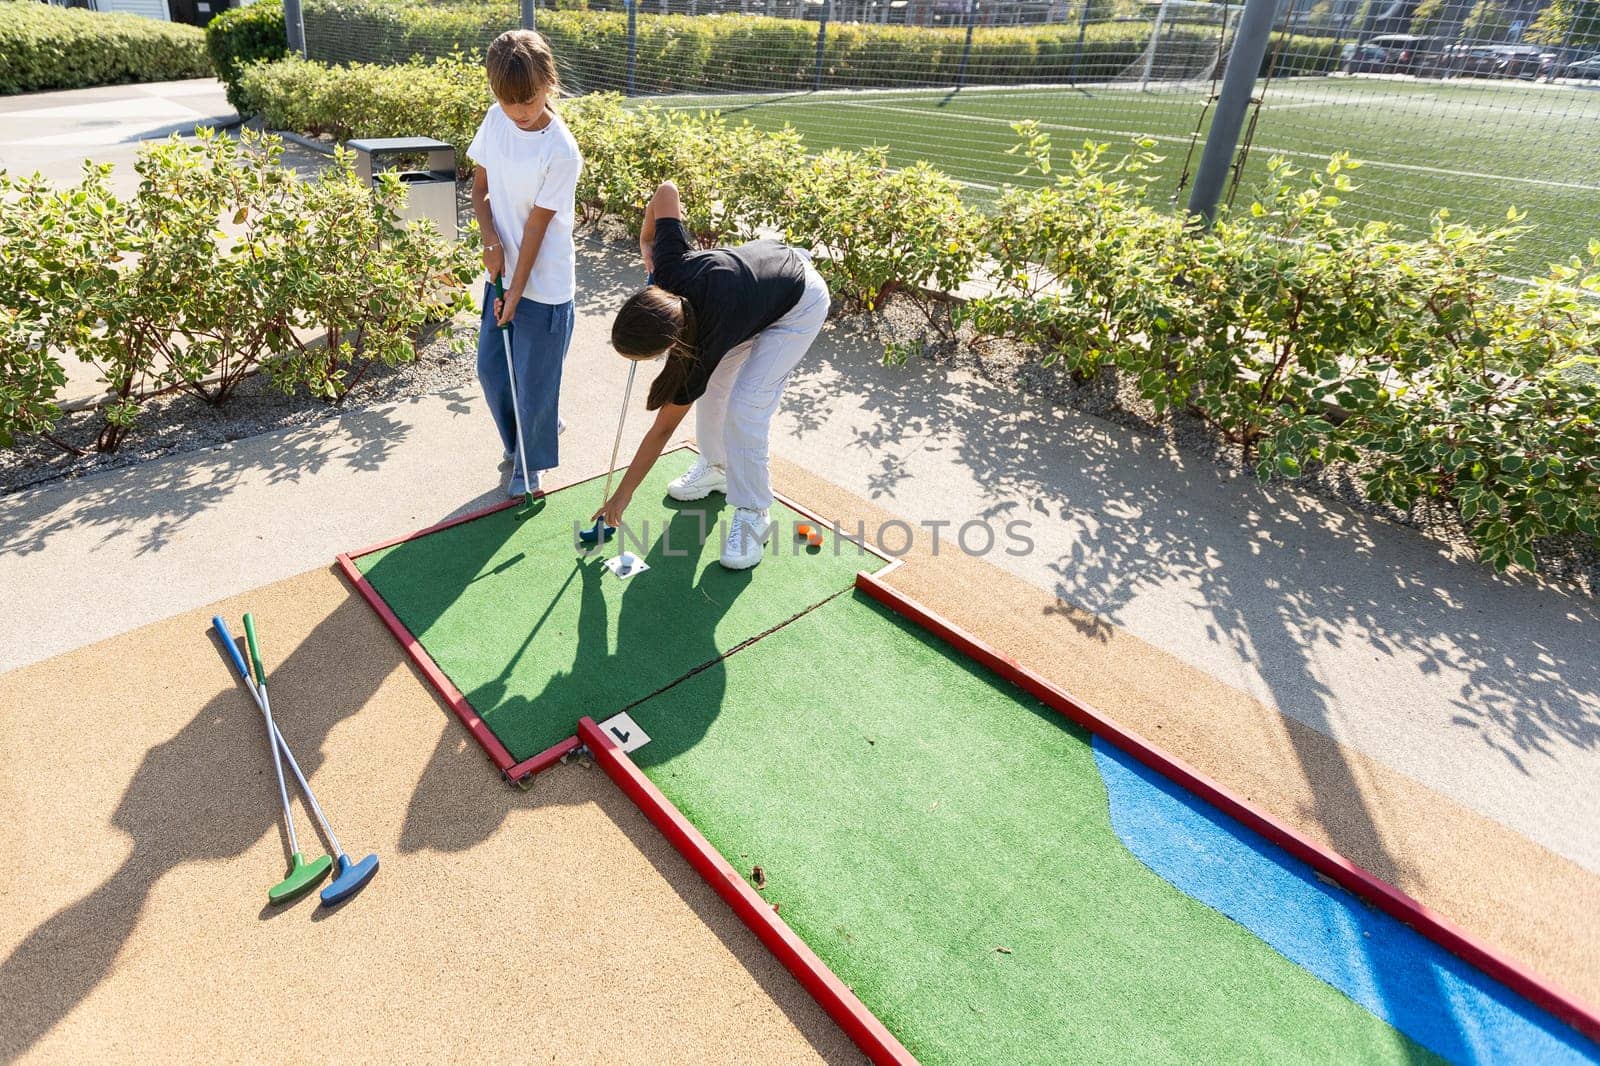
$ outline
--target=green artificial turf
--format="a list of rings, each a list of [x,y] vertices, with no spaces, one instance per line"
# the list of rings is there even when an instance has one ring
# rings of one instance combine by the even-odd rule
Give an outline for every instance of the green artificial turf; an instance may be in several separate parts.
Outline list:
[[[629,712],[652,739],[632,757],[723,855],[748,876],[760,864],[780,915],[918,1058],[927,1063],[1436,1061],[1432,1055],[1229,919],[1188,897],[1138,862],[1120,843],[1110,824],[1107,796],[1085,733],[855,592],[829,602]]]
[[[585,714],[602,719],[852,585],[857,570],[877,571],[883,562],[842,541],[837,554],[831,533],[820,551],[796,550],[793,523],[808,520],[780,504],[773,507],[774,535],[766,559],[750,571],[732,572],[720,566],[721,523],[731,515],[720,494],[690,505],[667,499],[664,487],[693,457],[687,452],[665,456],[637,492],[624,519],[635,540],[615,540],[600,554],[577,551],[574,533],[599,506],[600,479],[557,491],[536,505],[538,513],[522,520],[512,508],[357,558],[354,563],[519,762],[574,734],[576,721]],[[644,558],[651,569],[622,581],[601,566],[625,547]]]
[[[1337,151],[1368,164],[1352,174],[1359,187],[1346,198],[1349,219],[1400,222],[1411,236],[1425,236],[1434,210],[1448,208],[1456,220],[1487,226],[1503,224],[1508,206],[1524,210],[1534,230],[1520,241],[1503,270],[1531,276],[1583,249],[1597,233],[1600,193],[1592,162],[1600,148],[1600,93],[1500,81],[1408,82],[1380,78],[1275,78],[1266,90],[1242,182],[1246,191],[1262,181],[1271,156],[1282,153],[1296,166],[1317,170]],[[804,135],[809,150],[886,146],[893,166],[927,160],[958,180],[974,184],[970,199],[981,204],[1003,183],[1032,184],[1040,178],[1018,175],[1022,160],[1006,152],[1019,142],[1012,123],[1033,119],[1054,138],[1058,159],[1087,139],[1108,143],[1119,156],[1134,135],[1151,137],[1162,160],[1152,168],[1151,204],[1182,203],[1179,181],[1197,127],[1208,129],[1208,87],[1158,86],[1144,93],[1135,87],[971,88],[960,91],[794,93],[651,98],[658,106],[713,110],[770,130],[790,124]]]

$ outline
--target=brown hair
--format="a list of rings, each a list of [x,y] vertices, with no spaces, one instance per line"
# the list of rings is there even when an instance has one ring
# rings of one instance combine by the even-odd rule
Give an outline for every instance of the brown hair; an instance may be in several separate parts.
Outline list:
[[[485,63],[491,91],[498,100],[512,104],[530,103],[541,90],[548,90],[551,101],[560,96],[560,82],[553,53],[543,36],[533,30],[519,29],[502,33],[489,46]]]
[[[655,285],[651,285],[631,296],[620,309],[613,323],[611,341],[614,348],[623,356],[634,359],[653,358],[665,350],[667,354],[665,365],[652,383],[647,401],[647,410],[656,410],[674,399],[685,383],[694,362],[697,327],[694,310],[689,302]]]

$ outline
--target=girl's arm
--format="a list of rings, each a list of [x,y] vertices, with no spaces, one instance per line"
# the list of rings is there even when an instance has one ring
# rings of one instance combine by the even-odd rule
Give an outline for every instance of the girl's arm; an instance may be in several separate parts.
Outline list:
[[[647,475],[673,436],[691,406],[666,403],[657,411],[654,423],[644,436],[617,490],[591,518],[596,519],[603,515],[607,525],[618,526],[635,490]]]
[[[483,263],[491,279],[500,276],[504,269],[504,252],[492,213],[492,208],[489,202],[486,168],[481,165],[475,168],[471,196],[474,212],[478,223],[480,236],[483,246]]]
[[[515,311],[540,250],[545,234],[556,213],[551,209],[535,206],[530,211],[523,233],[519,255],[512,278],[505,287],[505,296],[496,310],[497,322],[503,326],[509,324],[515,318]]]
[[[653,251],[657,218],[681,218],[681,205],[678,188],[671,182],[662,182],[647,204],[639,238],[641,252],[647,272],[654,272]]]

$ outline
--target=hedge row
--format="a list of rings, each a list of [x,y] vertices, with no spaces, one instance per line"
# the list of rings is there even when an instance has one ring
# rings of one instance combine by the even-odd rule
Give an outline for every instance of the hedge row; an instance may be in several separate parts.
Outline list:
[[[943,331],[965,323],[982,337],[1014,338],[1078,380],[1114,369],[1160,412],[1183,408],[1208,421],[1258,463],[1259,475],[1297,477],[1326,462],[1358,461],[1369,497],[1404,510],[1429,497],[1454,504],[1484,559],[1497,567],[1534,566],[1533,543],[1552,534],[1600,535],[1600,256],[1600,242],[1529,287],[1507,291],[1498,269],[1522,232],[1516,218],[1490,232],[1454,223],[1442,211],[1428,233],[1411,237],[1387,225],[1346,223],[1338,205],[1352,184],[1344,159],[1309,175],[1274,159],[1266,185],[1206,234],[1190,232],[1180,217],[1143,202],[1152,157],[1145,142],[1120,155],[1090,144],[1062,159],[1038,127],[1019,123],[1020,151],[1034,171],[1032,187],[1009,190],[985,212],[963,201],[961,187],[932,167],[890,168],[879,151],[808,154],[794,130],[770,133],[720,117],[625,105],[620,96],[595,94],[562,104],[588,162],[578,198],[584,214],[636,224],[654,183],[670,176],[684,189],[690,228],[705,245],[777,226],[794,243],[816,248],[837,295],[861,308],[874,309],[888,293],[903,292]],[[340,68],[295,60],[247,69],[243,85],[273,125],[357,135],[427,134],[465,145],[488,100],[479,66],[467,60]],[[953,291],[982,269],[992,293],[951,311],[926,291]]]
[[[79,88],[105,84],[159,81],[208,76],[211,72],[202,31],[196,27],[153,20],[129,14],[98,13],[23,0],[0,0],[0,94]]]
[[[950,85],[963,78],[969,84],[1059,83],[1132,77],[1149,41],[1150,23],[1127,20],[1090,24],[1081,43],[1073,25],[977,29],[963,73],[964,30],[840,23],[828,27],[820,76],[823,88],[883,88]],[[817,84],[816,23],[756,16],[644,15],[637,18],[634,91],[645,95],[692,91],[810,90]],[[311,59],[331,63],[400,64],[418,58],[477,55],[502,30],[517,24],[519,8],[506,3],[411,6],[391,0],[311,0],[304,8]],[[551,41],[570,93],[626,90],[627,20],[621,13],[585,10],[545,10],[539,14],[539,29]],[[283,55],[281,14],[260,4],[244,13],[229,12],[215,21],[208,36],[213,59],[237,107],[237,74],[244,62]],[[1338,64],[1338,44],[1327,39],[1293,37],[1272,50],[1262,65],[1281,74],[1327,73]],[[1215,29],[1179,25],[1163,31],[1162,54],[1191,73],[1208,68]]]
[[[635,87],[641,93],[810,89],[815,85],[817,22],[738,15],[698,16],[640,14],[637,19]],[[331,62],[395,63],[421,56],[480,53],[496,34],[519,24],[516,4],[443,4],[417,8],[391,0],[313,0],[304,7],[310,58]],[[1147,21],[1092,24],[1080,52],[1076,25],[977,29],[965,78],[975,84],[1102,80],[1122,73],[1143,54],[1151,27]],[[823,88],[947,85],[955,83],[964,47],[965,30],[838,23],[828,26],[823,61]],[[549,40],[574,91],[619,90],[625,86],[628,18],[622,13],[595,11],[540,11],[537,27]]]

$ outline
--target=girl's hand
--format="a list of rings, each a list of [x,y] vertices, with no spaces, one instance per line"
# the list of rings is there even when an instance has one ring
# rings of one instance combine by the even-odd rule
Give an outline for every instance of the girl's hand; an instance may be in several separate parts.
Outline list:
[[[482,256],[483,263],[488,276],[492,279],[499,277],[504,273],[504,252],[503,245],[496,243],[484,245]]]
[[[510,325],[514,319],[516,310],[521,298],[521,287],[514,289],[507,287],[502,297],[496,299],[494,310],[497,324],[502,327]]]
[[[631,497],[619,492],[605,502],[601,509],[591,515],[591,521],[598,520],[603,517],[606,525],[613,527],[620,527],[623,513],[631,501]]]

